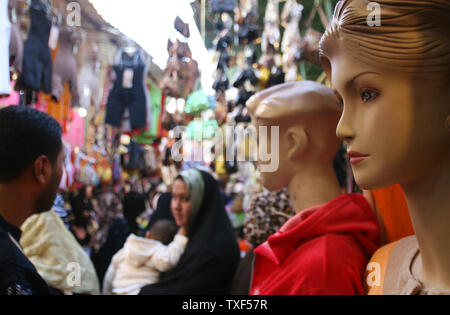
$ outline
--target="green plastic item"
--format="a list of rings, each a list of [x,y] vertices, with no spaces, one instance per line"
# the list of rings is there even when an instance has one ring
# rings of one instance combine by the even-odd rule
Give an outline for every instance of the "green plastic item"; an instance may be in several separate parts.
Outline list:
[[[217,130],[219,126],[217,121],[215,120],[204,121],[194,120],[187,126],[186,131],[186,137],[191,140],[200,141],[205,140],[209,140],[213,139],[216,135]]]
[[[162,91],[154,85],[150,85],[150,95],[152,110],[152,124],[151,128],[147,131],[143,132],[140,136],[135,136],[135,141],[140,144],[148,145],[152,145],[158,133],[158,126],[159,118],[161,114],[161,107]]]
[[[187,100],[184,109],[185,113],[190,114],[194,114],[192,115],[198,114],[207,110],[210,108],[210,103],[208,97],[204,91],[202,90],[198,90],[190,95]]]

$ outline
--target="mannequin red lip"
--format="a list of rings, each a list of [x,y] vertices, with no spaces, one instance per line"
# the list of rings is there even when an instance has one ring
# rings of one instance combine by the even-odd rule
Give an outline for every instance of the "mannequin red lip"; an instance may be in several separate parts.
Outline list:
[[[371,156],[369,155],[364,154],[354,151],[350,151],[349,150],[348,155],[350,159],[350,163],[353,165],[354,165],[358,164],[363,161],[369,157]]]

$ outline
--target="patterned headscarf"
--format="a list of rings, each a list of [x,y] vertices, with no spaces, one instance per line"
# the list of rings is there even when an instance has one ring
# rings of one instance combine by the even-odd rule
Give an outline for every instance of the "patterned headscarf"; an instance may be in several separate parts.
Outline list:
[[[245,217],[244,230],[245,239],[251,243],[255,247],[256,247],[265,242],[269,237],[280,229],[291,217],[295,215],[295,212],[291,204],[289,194],[287,188],[277,192],[271,192],[267,190],[254,196],[250,207],[246,213]]]
[[[97,253],[106,241],[111,224],[114,219],[123,217],[122,208],[123,210],[122,204],[120,200],[116,194],[112,191],[107,191],[102,193],[94,200],[93,204],[95,212],[97,216],[98,229],[96,233],[92,236],[90,244],[91,248]]]

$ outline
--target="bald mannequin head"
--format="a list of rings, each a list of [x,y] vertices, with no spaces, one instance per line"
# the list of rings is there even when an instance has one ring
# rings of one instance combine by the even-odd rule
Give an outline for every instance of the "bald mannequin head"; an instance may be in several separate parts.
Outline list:
[[[251,115],[256,128],[263,126],[279,126],[279,139],[278,143],[280,164],[276,172],[262,174],[264,185],[270,190],[277,190],[287,186],[295,174],[307,168],[311,169],[324,166],[332,166],[334,158],[338,150],[340,142],[336,135],[336,129],[341,113],[339,102],[333,91],[325,86],[316,82],[308,81],[288,83],[276,86],[258,93],[248,101],[247,106]],[[277,149],[277,145],[270,142],[270,127],[266,139],[258,138],[260,146],[262,141],[268,141],[268,150]]]
[[[265,119],[269,120],[287,118],[295,115],[300,117],[305,114],[317,112],[325,112],[329,111],[339,115],[341,110],[338,100],[332,90],[322,84],[312,81],[302,81],[300,82],[292,82],[279,85],[273,87],[265,90],[255,95],[248,101],[247,106],[253,117],[259,119]]]

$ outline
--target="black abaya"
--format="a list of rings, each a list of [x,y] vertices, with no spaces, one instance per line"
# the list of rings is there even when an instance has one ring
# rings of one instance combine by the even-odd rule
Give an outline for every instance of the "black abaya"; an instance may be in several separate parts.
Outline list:
[[[140,295],[225,295],[230,293],[231,282],[238,266],[240,258],[238,245],[229,219],[224,207],[223,200],[220,195],[217,182],[207,173],[201,172],[204,183],[205,190],[202,204],[193,224],[188,236],[189,240],[186,249],[179,262],[172,270],[162,275],[158,283],[146,286],[141,290]]]

